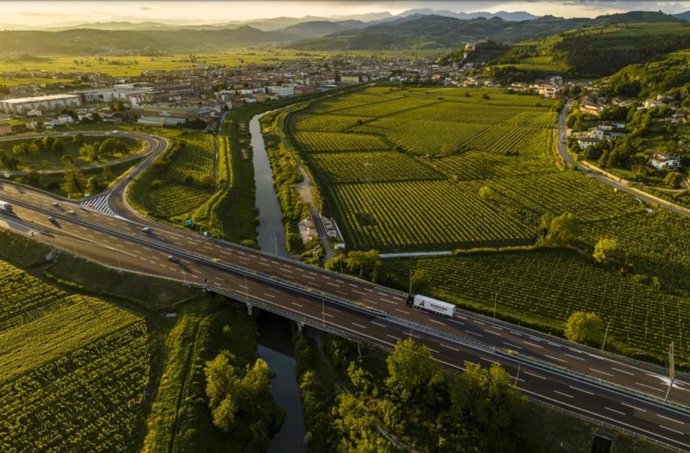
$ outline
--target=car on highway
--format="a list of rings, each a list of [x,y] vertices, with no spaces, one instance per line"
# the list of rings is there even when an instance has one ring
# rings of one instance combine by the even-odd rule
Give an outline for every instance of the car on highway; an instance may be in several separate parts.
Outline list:
[[[168,258],[169,261],[175,263],[180,263],[180,259],[173,255],[169,255]]]
[[[142,232],[147,234],[151,232],[151,229],[149,227],[145,227],[141,229],[141,233]]]
[[[54,207],[59,208],[60,206],[61,205],[57,202],[53,202],[52,205]]]
[[[74,210],[70,210],[66,212],[71,215],[76,215],[76,212]]]
[[[47,219],[49,222],[54,223],[55,223],[55,218],[51,216],[48,216]]]

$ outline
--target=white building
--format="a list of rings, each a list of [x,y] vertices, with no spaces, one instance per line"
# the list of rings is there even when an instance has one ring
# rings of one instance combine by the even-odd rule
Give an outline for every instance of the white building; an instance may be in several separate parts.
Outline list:
[[[155,126],[176,126],[183,125],[187,120],[187,118],[171,116],[153,115],[142,115],[137,121],[137,123],[146,125]]]
[[[70,109],[79,108],[82,104],[82,100],[80,96],[75,94],[59,94],[52,95],[33,97],[0,100],[0,109],[9,114],[22,115],[33,110],[49,111],[53,110]]]
[[[292,85],[286,85],[284,86],[268,86],[267,88],[268,92],[276,95],[279,97],[287,97],[295,95],[295,87]]]
[[[356,84],[360,83],[360,76],[358,75],[341,75],[340,80],[341,83],[346,84]]]
[[[149,87],[133,88],[116,86],[112,88],[85,90],[76,91],[75,93],[80,95],[85,103],[91,103],[95,102],[108,103],[116,100],[135,106],[146,101],[150,96],[153,89]]]
[[[676,168],[680,167],[681,163],[679,158],[675,156],[670,155],[661,153],[655,153],[650,160],[651,165],[658,170],[664,170]]]

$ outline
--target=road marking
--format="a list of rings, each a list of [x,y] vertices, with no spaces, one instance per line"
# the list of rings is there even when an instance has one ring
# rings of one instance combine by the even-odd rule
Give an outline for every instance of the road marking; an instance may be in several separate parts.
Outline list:
[[[477,320],[475,320],[475,323],[481,325],[486,325],[483,321]]]
[[[391,301],[384,299],[380,299],[384,302],[392,305],[398,305],[398,303],[396,302]]]
[[[448,349],[458,352],[460,351],[460,349],[447,345],[443,343],[439,343],[440,346],[445,348]]]
[[[366,329],[366,326],[353,322],[351,322],[351,324],[358,327],[362,329]]]
[[[524,341],[523,343],[527,345],[541,349],[543,349],[543,346],[532,343],[528,341]]]
[[[351,287],[356,288],[358,288],[358,285],[351,283],[347,284]]]
[[[431,318],[429,318],[429,321],[440,325],[446,326],[446,324],[435,319]]]
[[[371,321],[370,320],[371,324],[373,324],[380,327],[384,328],[387,326],[383,324],[376,321]]]
[[[352,290],[353,293],[356,293],[361,295],[365,295],[367,294],[363,292],[358,290]]]
[[[636,382],[635,384],[651,389],[658,392],[662,390],[660,389],[643,383],[637,382]]]
[[[547,341],[547,345],[548,344],[551,346],[555,347],[560,348],[562,345],[549,341]]]
[[[594,396],[595,394],[592,392],[572,386],[569,386],[569,388],[573,389],[573,390]]]
[[[315,280],[315,278],[305,274],[303,276],[308,279],[313,280]]]
[[[677,430],[667,427],[663,425],[658,425],[659,427],[664,429],[675,433],[680,435],[684,435],[685,434]]]
[[[612,370],[615,370],[622,373],[632,376],[634,376],[634,373],[623,370],[620,369],[615,367],[611,367]]]
[[[385,293],[380,291],[377,291],[378,294],[382,296],[386,296],[389,295]]]
[[[331,318],[334,318],[335,316],[331,314],[326,312],[322,312],[323,315]]]
[[[558,390],[554,390],[554,393],[570,398],[574,398],[574,396],[560,391]]]
[[[499,363],[491,359],[485,358],[487,357],[479,356],[480,360],[483,360],[490,363],[498,364]]]
[[[524,375],[525,374],[544,380],[548,379],[546,377],[539,375],[529,371],[524,371]]]
[[[648,410],[640,408],[623,402],[621,402],[622,405],[638,411],[644,412],[648,412],[646,411]]]
[[[575,356],[571,354],[567,353],[564,353],[564,355],[577,360],[584,361],[585,361],[585,359],[581,357]]]
[[[563,359],[550,355],[544,353],[545,357],[551,358],[550,359],[558,361],[563,363],[567,363],[567,361]]]
[[[335,287],[338,287],[341,286],[336,283],[331,282],[327,282],[327,285]]]
[[[396,340],[397,341],[401,340],[400,339],[399,337],[394,336],[390,334],[387,334],[385,335]]]
[[[627,415],[624,412],[613,409],[607,406],[604,406],[605,409],[623,416]]]
[[[503,345],[504,344],[508,346],[513,348],[522,349],[522,347],[520,346],[509,342],[503,341]]]
[[[522,334],[518,332],[513,330],[509,330],[509,332],[517,336],[522,336]]]
[[[479,337],[483,337],[483,335],[479,333],[468,330],[465,330],[465,332],[471,335],[477,336]]]
[[[303,308],[303,305],[293,301],[291,301],[291,304],[301,308]]]
[[[590,367],[589,369],[592,371],[602,374],[612,377],[614,376],[613,374],[603,371],[596,369]]]
[[[273,295],[269,293],[264,292],[263,294],[266,296],[273,298],[275,298],[275,295]]]
[[[500,332],[498,332],[490,328],[485,329],[485,330],[497,336],[501,336],[503,334]]]
[[[395,311],[405,314],[408,314],[408,312],[404,310],[397,308],[395,308]]]
[[[659,417],[678,424],[684,425],[685,423],[679,420],[674,419],[657,413],[657,417],[658,415]]]

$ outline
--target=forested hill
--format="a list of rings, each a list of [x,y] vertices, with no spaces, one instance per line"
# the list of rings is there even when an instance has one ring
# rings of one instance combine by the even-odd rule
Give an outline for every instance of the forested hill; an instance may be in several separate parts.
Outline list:
[[[681,94],[686,96],[690,89],[690,49],[672,54],[663,59],[646,63],[627,66],[604,80],[605,90],[614,95],[629,96],[644,99],[660,94],[669,95]]]
[[[544,16],[533,20],[517,22],[504,20],[495,17],[490,19],[480,18],[469,20],[462,20],[450,17],[430,15],[421,16],[417,15],[373,25],[357,30],[350,30],[296,43],[290,46],[301,49],[318,50],[361,50],[384,49],[418,49],[458,47],[466,42],[473,42],[487,37],[496,42],[509,43],[538,39],[575,29],[615,24],[653,23],[658,24],[674,24],[683,23],[683,19],[657,12],[630,12],[630,13],[602,16],[592,19],[583,18],[565,19],[552,16]]]

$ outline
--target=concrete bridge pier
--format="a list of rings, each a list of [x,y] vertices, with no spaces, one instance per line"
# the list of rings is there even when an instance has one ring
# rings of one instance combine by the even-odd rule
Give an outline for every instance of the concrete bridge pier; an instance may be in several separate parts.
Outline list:
[[[303,329],[305,325],[304,322],[299,321],[295,322],[297,323],[298,332],[301,333],[303,333]]]
[[[245,302],[245,303],[247,307],[247,311],[249,316],[252,316],[253,314],[253,305],[251,303],[247,302]]]

